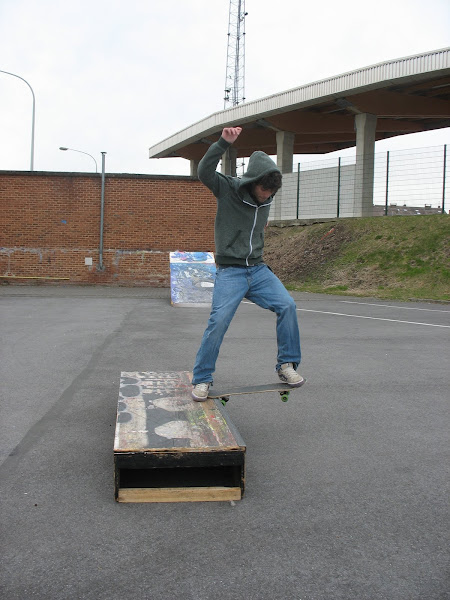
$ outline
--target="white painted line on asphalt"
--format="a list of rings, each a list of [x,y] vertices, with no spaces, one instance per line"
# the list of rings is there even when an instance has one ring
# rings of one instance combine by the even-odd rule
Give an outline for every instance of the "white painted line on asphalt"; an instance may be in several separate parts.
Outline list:
[[[323,314],[327,314],[337,316],[342,316],[346,317],[367,319],[409,324],[421,325],[435,327],[446,328],[450,328],[450,325],[443,325],[427,323],[418,322],[414,322],[392,319],[359,315],[354,315],[342,313],[333,312],[329,311],[324,311],[309,309],[301,309],[297,308],[296,311],[310,312]],[[257,305],[252,302],[245,300],[241,303],[246,304],[252,304]]]
[[[297,309],[297,311],[312,312],[316,313],[327,314],[337,316],[342,316],[356,318],[385,321],[392,322],[408,324],[422,325],[427,326],[445,328],[450,328],[450,325],[444,325],[416,322],[405,321],[401,320],[384,318],[367,316],[346,314],[342,313],[315,310],[311,309]]]
[[[410,310],[416,310],[434,312],[439,312],[446,313],[450,314],[450,310],[430,309],[426,308],[410,307],[391,305],[372,303],[352,301],[347,301],[341,300],[338,302],[345,303],[363,305],[372,306],[376,306],[390,308],[394,308]]]

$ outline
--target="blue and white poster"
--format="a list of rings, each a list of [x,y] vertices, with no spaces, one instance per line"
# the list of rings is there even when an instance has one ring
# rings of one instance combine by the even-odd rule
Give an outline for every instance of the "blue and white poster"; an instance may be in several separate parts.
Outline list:
[[[187,252],[177,251],[170,254],[171,302],[173,306],[194,307],[211,305],[216,268],[213,252]]]

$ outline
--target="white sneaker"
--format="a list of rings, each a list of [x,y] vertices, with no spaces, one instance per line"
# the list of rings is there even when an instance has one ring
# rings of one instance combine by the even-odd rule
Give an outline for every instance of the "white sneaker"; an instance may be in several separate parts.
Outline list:
[[[209,388],[211,384],[209,383],[200,383],[196,385],[195,385],[192,391],[192,396],[193,400],[199,402],[206,401],[208,397],[208,394]]]
[[[300,375],[297,372],[293,367],[293,363],[286,363],[281,365],[280,369],[278,371],[278,375],[280,379],[283,383],[287,383],[290,387],[300,387],[305,383],[305,379]]]

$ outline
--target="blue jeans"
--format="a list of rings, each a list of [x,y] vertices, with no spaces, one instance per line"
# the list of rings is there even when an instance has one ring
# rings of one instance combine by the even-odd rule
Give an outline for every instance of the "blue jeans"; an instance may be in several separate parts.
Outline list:
[[[217,269],[210,317],[196,359],[193,371],[193,384],[212,382],[212,377],[222,341],[233,317],[241,301],[245,298],[264,308],[275,312],[277,316],[276,328],[278,348],[277,369],[284,363],[293,363],[295,369],[301,361],[300,340],[296,307],[294,301],[282,283],[264,263],[248,267],[218,267]]]

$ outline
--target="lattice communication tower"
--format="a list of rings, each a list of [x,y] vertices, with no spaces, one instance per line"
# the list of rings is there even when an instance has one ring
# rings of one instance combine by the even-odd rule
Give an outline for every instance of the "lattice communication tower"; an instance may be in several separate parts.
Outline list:
[[[224,104],[224,109],[232,107],[245,102],[245,17],[247,14],[245,11],[245,0],[230,0],[229,11],[228,43],[227,48],[227,59]]]

